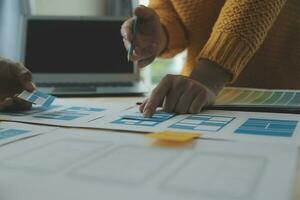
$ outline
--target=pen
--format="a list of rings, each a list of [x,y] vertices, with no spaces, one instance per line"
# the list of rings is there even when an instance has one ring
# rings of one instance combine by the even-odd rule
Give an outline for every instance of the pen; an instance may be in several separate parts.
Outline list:
[[[133,54],[133,52],[136,46],[136,38],[139,27],[139,25],[140,21],[138,17],[135,17],[133,24],[133,36],[130,47],[129,48],[128,54],[127,57],[129,62],[130,58]]]

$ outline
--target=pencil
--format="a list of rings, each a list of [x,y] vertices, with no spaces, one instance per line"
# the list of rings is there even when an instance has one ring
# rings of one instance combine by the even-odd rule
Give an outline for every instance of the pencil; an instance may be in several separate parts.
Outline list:
[[[139,27],[139,22],[140,24],[139,20],[140,21],[138,17],[135,17],[133,24],[133,35],[130,47],[128,52],[127,59],[128,57],[128,61],[130,61],[130,58],[133,54],[134,49],[135,51],[136,43],[135,45],[136,41],[137,34]]]

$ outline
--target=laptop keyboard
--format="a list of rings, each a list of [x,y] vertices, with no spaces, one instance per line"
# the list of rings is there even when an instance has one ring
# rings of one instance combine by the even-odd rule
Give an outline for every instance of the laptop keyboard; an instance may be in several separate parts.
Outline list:
[[[130,87],[134,85],[132,82],[128,82],[110,83],[87,83],[70,82],[66,83],[38,83],[37,86],[40,87]]]

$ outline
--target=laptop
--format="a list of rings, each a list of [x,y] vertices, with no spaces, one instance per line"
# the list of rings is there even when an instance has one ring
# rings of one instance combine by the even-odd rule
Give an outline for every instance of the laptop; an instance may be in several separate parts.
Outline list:
[[[23,33],[22,53],[21,58],[26,67],[33,73],[33,79],[41,91],[58,96],[86,96],[93,95],[97,96],[108,95],[143,95],[146,91],[146,86],[141,82],[139,71],[135,65],[127,60],[127,52],[123,44],[122,38],[120,34],[120,28],[125,19],[109,18],[71,17],[31,17],[26,20]]]

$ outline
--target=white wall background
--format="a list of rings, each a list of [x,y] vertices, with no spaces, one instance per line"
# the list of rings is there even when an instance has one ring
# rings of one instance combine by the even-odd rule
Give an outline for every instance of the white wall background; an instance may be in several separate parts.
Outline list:
[[[150,0],[139,0],[139,3],[143,5],[148,5],[149,1]]]
[[[19,58],[19,47],[21,28],[21,22],[22,18],[20,14],[22,8],[21,4],[19,0],[0,0],[0,56],[3,57],[9,58],[14,60],[18,60]]]
[[[36,15],[50,15],[50,16],[54,15],[69,16],[100,16],[105,14],[105,0],[30,0],[31,14]]]

